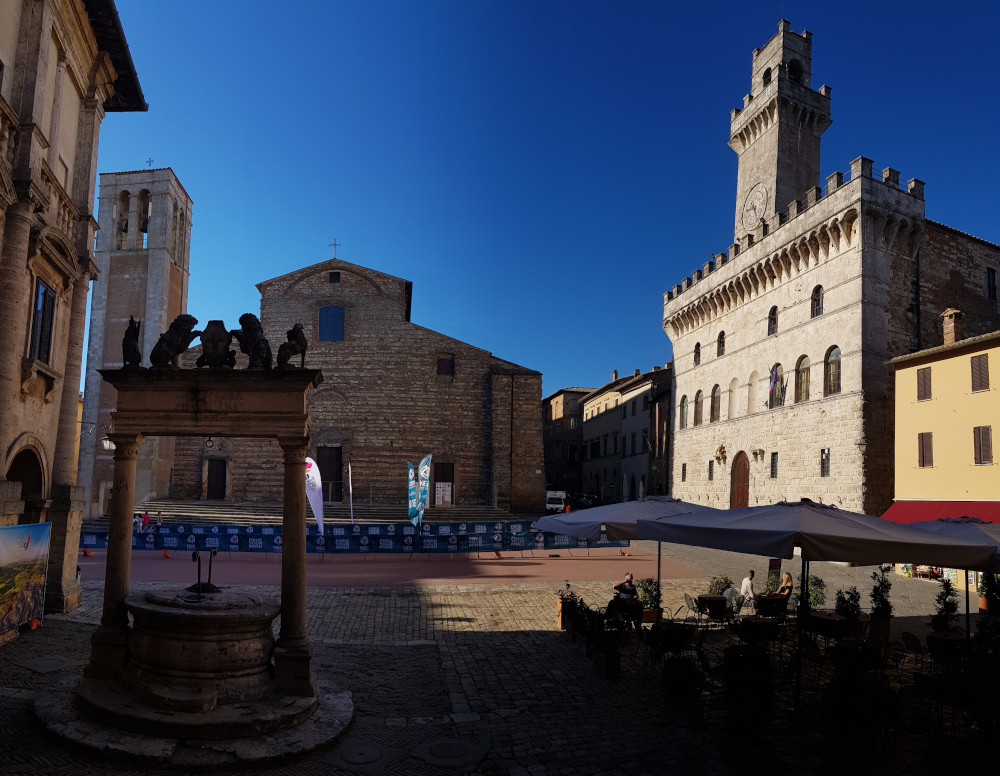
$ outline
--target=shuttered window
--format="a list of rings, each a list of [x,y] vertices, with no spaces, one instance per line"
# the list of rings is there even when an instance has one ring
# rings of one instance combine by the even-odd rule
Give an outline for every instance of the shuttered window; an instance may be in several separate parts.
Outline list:
[[[713,482],[714,478],[714,461],[709,460],[708,465],[708,480]]]
[[[773,480],[773,478],[777,478],[778,474],[778,452],[771,452],[771,461],[770,476]]]
[[[327,306],[319,308],[319,341],[344,341],[345,337],[345,308],[342,306]]]
[[[931,432],[918,433],[918,467],[925,468],[933,467],[933,445]]]
[[[988,465],[993,463],[992,453],[991,430],[991,426],[974,427],[974,447],[975,463],[978,465]]]
[[[49,286],[39,279],[36,283],[35,303],[33,312],[30,357],[47,365],[50,361],[50,355],[53,325],[55,298],[55,293]]]
[[[972,357],[971,361],[972,379],[972,392],[989,390],[989,379],[988,354],[984,354]]]
[[[830,448],[821,449],[821,477],[830,477]]]
[[[686,482],[686,463],[682,465],[681,476],[681,480],[682,482]]]
[[[931,368],[917,369],[917,400],[920,401],[930,400],[932,398],[931,385]]]

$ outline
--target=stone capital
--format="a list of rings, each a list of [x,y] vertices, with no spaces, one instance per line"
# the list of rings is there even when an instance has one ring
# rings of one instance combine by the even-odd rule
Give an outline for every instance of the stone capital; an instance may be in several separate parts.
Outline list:
[[[122,433],[108,433],[107,438],[115,445],[114,454],[114,460],[137,460],[139,448],[144,442],[145,438],[142,434]]]
[[[294,464],[299,463],[304,464],[310,441],[309,437],[278,437],[277,440],[284,453],[284,462],[287,464]]]

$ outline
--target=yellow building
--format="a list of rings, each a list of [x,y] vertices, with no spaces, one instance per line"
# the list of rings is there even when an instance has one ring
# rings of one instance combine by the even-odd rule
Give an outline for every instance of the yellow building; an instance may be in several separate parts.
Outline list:
[[[1000,523],[1000,473],[993,450],[992,429],[1000,425],[1000,331],[962,339],[962,313],[952,308],[944,312],[944,344],[890,360],[895,369],[895,503],[882,517],[901,523],[915,523],[939,518],[971,516]],[[961,587],[965,587],[960,573],[944,570]]]

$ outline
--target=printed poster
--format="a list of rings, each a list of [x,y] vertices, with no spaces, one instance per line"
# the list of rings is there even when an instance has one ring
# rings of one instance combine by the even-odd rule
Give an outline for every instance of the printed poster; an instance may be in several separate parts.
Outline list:
[[[51,523],[35,523],[0,527],[0,633],[6,632],[22,625],[35,618],[41,619],[44,612],[45,588]]]

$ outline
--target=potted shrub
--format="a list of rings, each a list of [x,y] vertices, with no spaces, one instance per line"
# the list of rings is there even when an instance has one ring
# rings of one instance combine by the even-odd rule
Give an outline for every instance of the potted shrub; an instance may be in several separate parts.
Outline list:
[[[726,575],[722,575],[717,577],[712,577],[709,583],[708,592],[709,595],[724,595],[726,590],[733,587],[732,580]]]
[[[649,577],[637,580],[636,584],[639,600],[643,606],[642,623],[648,623],[658,622],[662,619],[661,594],[660,586],[656,579]]]
[[[856,586],[852,586],[846,590],[837,590],[835,600],[835,612],[845,618],[847,622],[846,631],[848,635],[860,635],[860,623],[861,610],[860,593]]]
[[[872,604],[870,622],[871,637],[878,640],[882,645],[888,645],[890,638],[890,627],[891,619],[894,609],[889,597],[892,585],[889,575],[883,569],[882,573],[872,572],[873,587],[870,593],[870,599]]]
[[[808,580],[808,610],[821,608],[825,603],[826,599],[825,590],[825,582],[822,578],[815,575],[809,575]],[[791,600],[791,605],[797,609],[799,605],[801,586],[801,575],[796,580]]]
[[[941,581],[941,589],[936,597],[937,612],[931,616],[931,626],[933,631],[938,632],[947,631],[957,616],[958,611],[957,592],[949,579],[945,576]]]
[[[994,574],[982,573],[979,589],[979,604],[980,614],[986,614],[991,617],[996,617],[1000,616],[1000,578]]]
[[[568,622],[570,618],[570,610],[575,606],[577,595],[570,590],[570,585],[567,581],[565,589],[558,591],[557,608],[557,625],[559,629],[566,630]]]
[[[664,712],[668,719],[689,729],[701,728],[704,712],[704,703],[701,692],[702,684],[702,676],[699,667],[691,657],[674,655],[666,659],[663,665],[662,674],[664,682]]]

